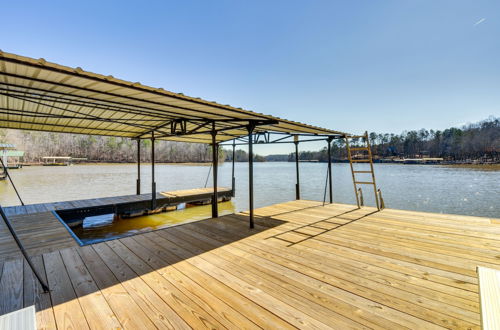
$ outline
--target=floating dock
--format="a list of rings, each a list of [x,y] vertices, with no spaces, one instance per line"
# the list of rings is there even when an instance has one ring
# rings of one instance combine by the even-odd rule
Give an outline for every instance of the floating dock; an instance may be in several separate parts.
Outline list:
[[[243,213],[199,221],[129,237],[81,247],[65,235],[63,226],[47,226],[46,217],[52,212],[30,213],[9,217],[37,268],[50,285],[51,293],[44,293],[21,254],[5,257],[5,236],[0,237],[0,316],[35,304],[38,328],[176,328],[342,328],[480,329],[479,291],[476,266],[500,269],[500,219],[496,219],[372,208],[340,204],[327,204],[311,201],[300,200],[255,209],[255,229],[248,229],[248,214]],[[51,235],[51,245],[43,248],[46,235]]]
[[[151,194],[132,195],[98,198],[81,200],[34,204],[19,206],[3,207],[7,216],[23,215],[40,212],[57,211],[61,213],[67,212],[89,216],[93,214],[112,213],[123,214],[144,211],[150,209],[151,205]],[[206,203],[210,201],[213,194],[213,188],[198,188],[194,189],[181,190],[166,192],[160,192],[156,194],[157,208],[161,208],[171,206],[175,206],[182,203],[197,203],[201,202]],[[218,200],[230,200],[233,193],[232,189],[223,187],[218,187]]]

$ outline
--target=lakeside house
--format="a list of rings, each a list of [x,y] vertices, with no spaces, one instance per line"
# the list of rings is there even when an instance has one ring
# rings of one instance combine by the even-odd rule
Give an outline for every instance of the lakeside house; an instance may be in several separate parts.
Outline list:
[[[22,167],[22,160],[24,156],[24,151],[14,150],[16,149],[15,145],[6,143],[0,143],[0,158],[2,161],[0,165],[0,180],[6,179],[7,174],[7,170],[3,167],[7,167],[7,169],[16,169]]]

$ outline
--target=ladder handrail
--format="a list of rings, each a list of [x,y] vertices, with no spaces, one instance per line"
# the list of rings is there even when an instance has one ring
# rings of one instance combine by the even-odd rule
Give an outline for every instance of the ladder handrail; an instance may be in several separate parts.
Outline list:
[[[355,195],[358,208],[360,208],[361,207],[356,185],[355,181],[355,177],[352,159],[350,150],[349,141],[349,137],[347,136],[345,136],[346,146],[348,158],[350,165],[352,175],[354,190]]]
[[[374,171],[372,154],[371,149],[368,133],[369,132],[365,131],[366,142],[368,150],[368,153],[370,161],[370,166],[371,172],[374,191],[375,200],[376,200],[377,209],[380,210],[380,203],[377,194],[377,188]]]
[[[41,285],[44,292],[49,292],[49,288],[33,265],[17,234],[11,224],[2,207],[0,205],[0,215],[3,219],[9,230],[15,241],[22,253],[28,264]]]

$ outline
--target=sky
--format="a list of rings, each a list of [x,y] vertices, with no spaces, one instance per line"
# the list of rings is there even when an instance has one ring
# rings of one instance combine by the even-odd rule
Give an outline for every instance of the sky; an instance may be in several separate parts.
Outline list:
[[[0,50],[53,62],[169,90],[279,117],[351,133],[369,131],[394,133],[421,128],[443,129],[500,115],[500,2],[476,0],[434,0],[278,1],[219,1],[43,1],[3,0],[0,24]],[[291,152],[294,146],[258,146],[256,152],[263,154]],[[316,149],[323,146],[316,143],[303,148]]]

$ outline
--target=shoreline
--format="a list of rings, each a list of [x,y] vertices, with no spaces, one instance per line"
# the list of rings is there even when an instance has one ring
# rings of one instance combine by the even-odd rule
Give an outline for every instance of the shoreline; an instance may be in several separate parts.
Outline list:
[[[497,164],[440,164],[439,166],[443,167],[456,168],[464,168],[480,170],[500,171],[500,163],[495,163]]]
[[[74,163],[70,166],[77,165],[89,166],[102,165],[106,166],[109,165],[138,165],[134,162],[84,162],[80,163]],[[155,162],[155,165],[167,165],[190,166],[209,166],[213,164],[210,162],[185,162],[173,163]],[[43,164],[23,164],[23,167],[33,167],[44,166]],[[144,165],[151,165],[151,162],[141,162],[141,166]],[[219,165],[225,163],[219,161]]]
[[[479,169],[496,170],[500,170],[500,163],[488,164],[462,164],[444,163],[413,164],[406,164],[395,162],[376,162],[375,160],[374,164],[381,165],[379,164],[390,165],[405,165],[410,166],[419,165],[432,166],[464,168]],[[211,166],[213,162],[155,162],[155,165],[187,166]],[[81,163],[75,163],[70,165],[92,166],[99,165],[107,166],[114,165],[138,165],[134,162],[83,162]],[[44,166],[43,164],[23,164],[23,167]],[[348,162],[338,161],[334,161],[331,163],[337,164],[341,164],[343,163],[348,164]],[[141,162],[141,165],[151,165],[151,162]],[[320,162],[299,162],[302,163],[319,163],[317,164],[326,163],[327,162]],[[230,163],[232,162],[230,161],[223,162],[219,161],[219,166],[227,162]],[[268,161],[263,163],[279,163],[281,162]],[[282,161],[285,163],[294,163],[292,162]],[[237,162],[235,163],[248,163],[246,162]]]

